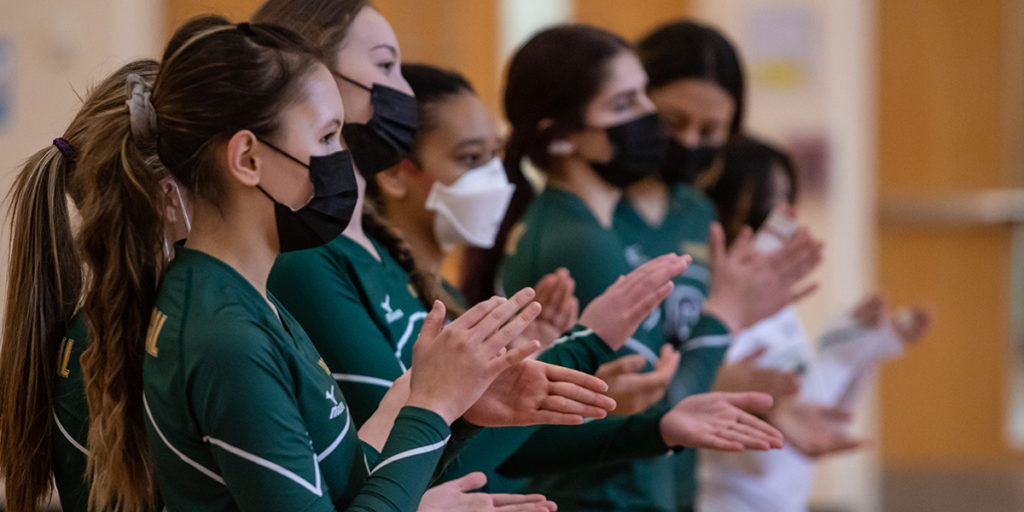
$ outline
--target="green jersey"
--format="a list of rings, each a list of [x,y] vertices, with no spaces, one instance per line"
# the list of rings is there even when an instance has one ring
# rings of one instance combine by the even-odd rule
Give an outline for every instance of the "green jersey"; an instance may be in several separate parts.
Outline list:
[[[59,350],[54,387],[52,450],[52,466],[62,510],[72,512],[86,512],[90,485],[86,473],[89,417],[80,362],[80,357],[87,344],[87,327],[84,317],[77,315],[70,320]]]
[[[402,408],[380,455],[358,440],[349,408],[330,371],[296,320],[268,292],[267,301],[252,285],[228,265],[202,252],[181,248],[161,284],[145,345],[143,400],[149,445],[162,495],[169,510],[212,511],[261,510],[329,511],[334,509],[415,511],[451,432],[443,419],[433,412],[412,407]]]
[[[380,258],[376,259],[364,247],[343,234],[330,243],[315,249],[284,254],[277,259],[267,286],[295,316],[310,336],[350,403],[354,420],[358,426],[375,410],[387,389],[410,366],[412,347],[419,333],[426,312],[406,273],[379,243],[371,239]],[[492,472],[527,440],[536,427],[523,428],[459,429],[464,436],[455,435],[445,461],[445,470],[439,479],[446,480],[474,471]],[[569,331],[549,350],[539,356],[539,360],[592,373],[613,355],[605,343],[588,329],[578,326]]]
[[[540,194],[511,232],[499,278],[505,289],[514,289],[533,282],[559,267],[567,267],[576,282],[577,296],[582,307],[631,269],[627,247],[617,230],[602,226],[584,202],[572,193],[554,188],[549,188]],[[674,488],[662,479],[668,459],[663,456],[608,464],[593,468],[550,474],[533,479],[528,490],[541,492],[557,502],[563,510],[674,510]],[[659,306],[617,355],[639,353],[653,364],[662,345],[670,339],[664,332],[664,317]],[[530,440],[541,445],[556,446],[562,434],[573,434],[581,438],[606,427],[601,423],[620,424],[626,420],[612,418],[589,423],[574,430],[546,426]],[[714,317],[705,317],[691,327],[691,336],[710,337],[724,333],[724,327]],[[674,245],[668,252],[678,251],[678,245]],[[663,413],[666,405],[662,403],[659,407]]]
[[[683,274],[675,279],[675,286],[671,294],[655,313],[663,315],[665,334],[676,341],[681,351],[680,365],[667,393],[669,403],[674,404],[691,395],[710,391],[717,369],[721,364],[731,338],[723,328],[705,329],[694,330],[700,322],[707,321],[701,312],[709,290],[708,250],[710,227],[716,216],[713,204],[693,187],[678,184],[673,190],[666,216],[658,227],[649,225],[625,198],[618,204],[614,219],[614,228],[626,245],[626,259],[633,269],[652,258],[670,252],[690,254],[694,260]],[[683,510],[692,507],[696,483],[696,451],[690,450],[668,460],[656,461],[664,485],[675,489],[676,509]],[[644,328],[654,327],[648,323]]]

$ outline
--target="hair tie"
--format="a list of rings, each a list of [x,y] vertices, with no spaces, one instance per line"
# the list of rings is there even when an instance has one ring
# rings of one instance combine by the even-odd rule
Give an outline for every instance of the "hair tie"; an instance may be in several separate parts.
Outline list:
[[[126,79],[126,85],[128,97],[127,103],[130,119],[130,124],[132,135],[141,140],[147,140],[155,136],[157,128],[156,112],[151,102],[151,88],[141,76],[135,73],[130,73]]]
[[[247,36],[251,37],[255,37],[256,35],[251,26],[248,22],[241,22],[236,25],[236,28],[242,33]]]
[[[53,140],[52,144],[58,149],[65,159],[73,163],[76,157],[76,153],[72,145],[67,140],[62,137],[58,137]]]

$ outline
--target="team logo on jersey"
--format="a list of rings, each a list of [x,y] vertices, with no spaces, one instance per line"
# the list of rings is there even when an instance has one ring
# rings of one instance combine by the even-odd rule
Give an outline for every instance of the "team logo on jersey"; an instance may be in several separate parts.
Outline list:
[[[167,319],[167,316],[160,312],[158,309],[154,308],[151,317],[151,319],[146,338],[146,349],[149,354],[155,357],[158,356],[157,340],[164,324]]]
[[[390,304],[390,295],[386,295],[384,301],[380,304],[381,308],[385,311],[385,317],[388,324],[392,323],[400,319],[404,316],[404,312],[400,309],[396,310],[393,309]]]
[[[325,362],[321,357],[318,361],[318,365],[330,376],[331,372],[329,368]]]
[[[58,375],[62,377],[69,377],[69,371],[68,367],[71,355],[71,352],[74,340],[66,337],[62,339],[58,362]]]
[[[340,403],[335,397],[335,387],[330,387],[325,393],[325,399],[329,400],[333,405],[331,409],[329,419],[333,419],[339,416],[344,413],[346,408],[344,403]]]
[[[627,263],[631,268],[636,268],[646,263],[649,259],[643,252],[641,246],[638,244],[633,244],[626,247],[624,252],[624,256]]]

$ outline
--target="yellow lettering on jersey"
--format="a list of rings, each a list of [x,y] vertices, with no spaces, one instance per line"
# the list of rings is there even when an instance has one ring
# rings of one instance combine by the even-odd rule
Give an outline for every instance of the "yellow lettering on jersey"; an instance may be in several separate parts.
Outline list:
[[[70,359],[72,346],[75,340],[64,337],[62,341],[61,349],[59,355],[59,362],[58,375],[65,378],[69,376],[69,371],[68,366]]]
[[[694,262],[700,262],[707,261],[709,257],[709,249],[708,244],[704,243],[684,242],[681,247],[683,254],[688,254],[693,257]]]
[[[167,318],[165,315],[155,308],[154,308],[146,338],[146,349],[149,354],[155,357],[159,356],[158,355],[157,340],[161,330]]]
[[[318,360],[319,367],[320,366],[329,376],[331,372],[329,368],[322,358]]]
[[[508,235],[504,249],[505,254],[510,256],[516,254],[517,246],[520,239],[525,233],[527,229],[525,223],[520,222],[513,226]]]

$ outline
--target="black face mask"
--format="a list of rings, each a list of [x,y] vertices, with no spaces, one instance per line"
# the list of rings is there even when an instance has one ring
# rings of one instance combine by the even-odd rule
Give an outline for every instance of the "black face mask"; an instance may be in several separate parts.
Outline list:
[[[310,202],[297,210],[293,210],[275,199],[261,187],[257,187],[275,203],[275,217],[279,241],[279,249],[281,253],[314,248],[326,244],[340,235],[347,226],[352,216],[358,196],[350,151],[343,150],[324,156],[311,156],[308,166],[288,153],[261,139],[264,144],[308,169],[314,193]]]
[[[669,143],[666,160],[661,169],[662,179],[669,185],[681,184],[692,185],[700,174],[710,168],[722,146],[701,146],[693,148],[679,144],[674,138]]]
[[[613,149],[613,157],[609,162],[601,163],[591,162],[591,166],[602,179],[617,187],[624,188],[656,172],[664,163],[668,141],[668,137],[663,128],[661,118],[655,113],[650,113],[627,122],[606,128],[605,131]]]
[[[417,103],[415,97],[381,84],[375,83],[370,88],[339,73],[335,73],[336,76],[370,92],[373,115],[366,124],[345,123],[342,129],[342,134],[353,155],[356,164],[363,176],[369,179],[379,172],[395,166],[410,153],[416,137],[417,127]]]

